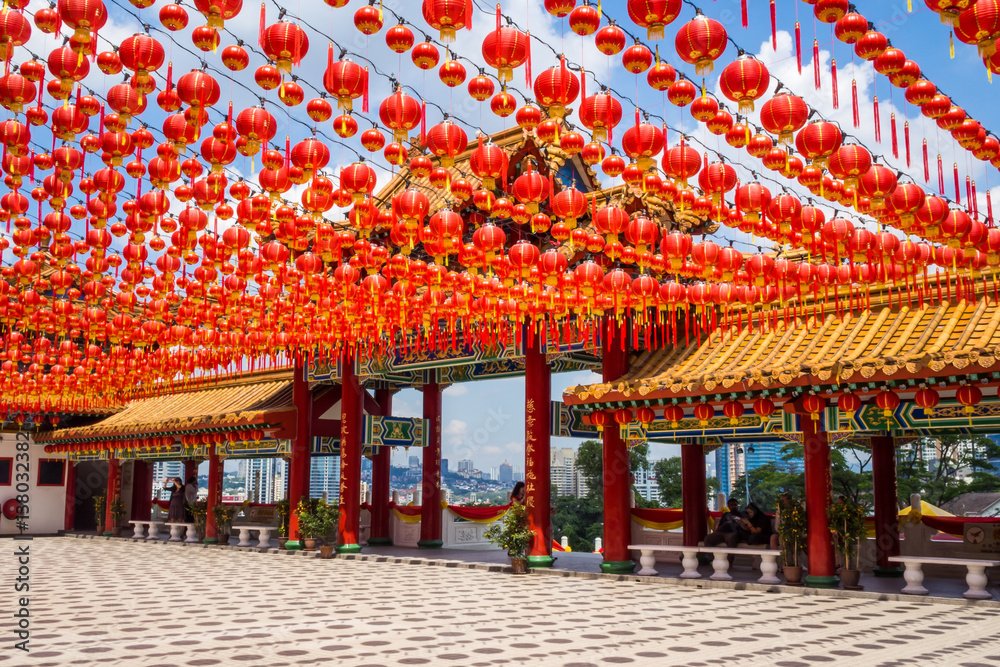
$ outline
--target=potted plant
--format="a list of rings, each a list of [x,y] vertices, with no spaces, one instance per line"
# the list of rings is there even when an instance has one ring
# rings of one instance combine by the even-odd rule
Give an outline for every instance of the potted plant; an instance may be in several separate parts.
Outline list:
[[[290,512],[289,501],[286,497],[277,501],[276,508],[279,523],[278,532],[279,549],[284,549],[288,540],[288,536]]]
[[[800,552],[806,544],[807,532],[807,521],[805,511],[799,501],[788,496],[782,496],[778,502],[778,513],[777,532],[779,537],[782,556],[783,571],[788,585],[802,585],[802,566],[798,557]]]
[[[860,573],[860,542],[866,536],[865,513],[863,507],[856,503],[845,499],[841,497],[829,506],[828,511],[830,530],[833,535],[835,549],[843,556],[843,565],[840,572],[840,579],[845,589],[854,590],[859,590],[864,587],[859,585]]]
[[[119,495],[110,505],[110,511],[112,520],[112,524],[110,527],[113,537],[120,537],[122,533],[122,529],[121,522],[123,521],[125,514],[125,510],[124,503]]]
[[[242,508],[239,506],[230,506],[221,505],[211,508],[216,525],[216,530],[219,544],[228,545],[230,537],[232,524],[236,515]]]
[[[495,522],[484,532],[484,536],[487,540],[505,550],[510,557],[513,573],[518,574],[523,574],[527,572],[527,552],[533,535],[529,527],[527,513],[525,507],[519,504],[513,504],[500,521]]]
[[[207,522],[208,507],[207,500],[197,500],[187,504],[193,518],[199,542],[204,539],[206,522]]]
[[[94,502],[94,508],[96,527],[96,531],[99,536],[104,533],[104,527],[106,504],[106,496],[103,494],[98,494],[93,496]]]
[[[330,531],[339,514],[338,508],[327,504],[324,500],[316,498],[302,498],[295,511],[305,550],[315,550],[320,539],[325,537]]]

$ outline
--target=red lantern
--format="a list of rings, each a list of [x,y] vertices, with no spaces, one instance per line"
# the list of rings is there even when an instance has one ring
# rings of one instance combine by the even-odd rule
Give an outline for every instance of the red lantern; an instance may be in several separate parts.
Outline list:
[[[767,131],[777,135],[780,144],[791,144],[795,132],[799,131],[808,119],[809,109],[801,97],[784,92],[780,92],[765,102],[761,109],[760,117],[761,123]]]
[[[545,108],[553,118],[562,118],[565,114],[565,108],[575,100],[580,90],[580,84],[578,78],[566,68],[566,58],[562,57],[559,66],[550,68],[544,71],[536,78],[534,88],[538,103]]]
[[[434,126],[427,132],[427,146],[431,153],[439,157],[441,166],[448,167],[454,165],[455,157],[466,149],[468,142],[467,133],[447,118],[445,121]]]
[[[664,407],[664,419],[669,422],[672,428],[676,429],[684,418],[684,411],[680,406],[674,405]]]
[[[608,25],[598,30],[594,37],[595,45],[602,53],[609,56],[618,54],[624,49],[626,42],[626,36],[623,30],[612,22]]]
[[[753,404],[753,409],[756,415],[760,417],[762,422],[763,423],[767,422],[776,410],[776,406],[770,398],[762,397],[755,400]]]
[[[309,44],[307,35],[301,27],[293,23],[281,21],[281,22],[268,26],[261,35],[261,45],[262,49],[269,59],[273,61],[281,73],[290,73],[292,65],[298,65],[308,52]]]
[[[664,27],[676,19],[682,8],[682,0],[629,0],[627,7],[629,18],[637,25],[647,29],[647,38],[651,40],[659,40],[664,38]]]
[[[507,171],[508,157],[504,151],[491,142],[477,147],[470,156],[470,170],[483,181],[483,187],[492,191],[496,186],[496,180],[504,178]]]
[[[338,98],[338,109],[351,110],[353,100],[363,96],[367,99],[368,81],[368,70],[347,59],[329,64],[324,75],[324,87],[328,93]]]
[[[699,403],[694,406],[694,416],[698,419],[700,427],[706,427],[711,419],[715,416],[715,409],[710,405],[706,403]]]
[[[414,36],[411,30],[405,24],[401,23],[387,31],[385,40],[390,49],[397,53],[402,53],[410,49],[414,43]]]
[[[379,117],[383,125],[393,130],[395,142],[406,142],[408,132],[419,124],[422,116],[421,104],[414,98],[402,92],[401,88],[397,84],[395,92],[383,100],[379,108]]]
[[[490,98],[494,94],[495,88],[493,81],[488,77],[481,73],[470,80],[468,86],[468,91],[471,97],[479,101],[483,101]]]
[[[770,84],[770,75],[766,66],[754,57],[745,55],[727,65],[723,70],[720,76],[720,86],[723,93],[727,98],[738,103],[740,113],[747,114],[753,111],[755,107],[754,102],[767,92]]]
[[[887,418],[891,418],[895,410],[900,405],[900,400],[897,394],[890,390],[881,390],[876,396],[875,403],[883,411],[883,415]]]
[[[624,51],[622,55],[622,63],[626,70],[632,73],[637,74],[643,73],[652,66],[653,59],[653,55],[649,48],[641,44],[636,44]]]
[[[685,62],[695,65],[697,75],[706,75],[714,70],[714,63],[725,51],[727,44],[727,33],[722,24],[701,14],[700,10],[696,10],[697,14],[693,19],[680,28],[675,40],[675,46],[678,54]]]
[[[209,26],[214,28],[221,29],[225,27],[225,21],[233,18],[238,15],[242,8],[243,0],[194,0],[195,8],[206,17]]]
[[[731,426],[735,427],[739,425],[740,419],[746,410],[740,401],[730,400],[724,404],[723,409],[724,415],[729,418],[730,424]]]
[[[936,390],[929,388],[922,388],[916,392],[914,399],[917,405],[921,408],[927,417],[934,417],[934,409],[940,402],[940,396]]]
[[[983,396],[982,392],[979,388],[972,385],[962,385],[956,392],[956,400],[964,406],[963,411],[970,416],[975,413],[975,406],[981,402]]]
[[[979,0],[974,4],[960,13],[954,29],[955,36],[964,43],[977,45],[979,58],[987,58],[997,52],[996,41],[1000,34],[1000,0]]]
[[[424,70],[428,70],[437,66],[440,58],[440,54],[436,46],[428,42],[422,42],[414,47],[411,53],[411,59],[418,68]]]
[[[589,5],[583,5],[573,9],[569,14],[568,22],[571,29],[574,33],[583,36],[588,36],[594,34],[600,25],[601,19],[601,13],[595,8]]]
[[[422,10],[425,21],[432,27],[438,30],[440,38],[443,43],[450,43],[455,41],[456,31],[465,27],[471,31],[473,7],[472,3],[452,0],[423,0]]]
[[[854,144],[848,144],[842,146],[832,153],[828,161],[827,166],[832,176],[844,181],[848,187],[857,187],[860,177],[867,173],[872,164],[871,154],[864,147]]]
[[[222,50],[221,57],[223,64],[231,71],[235,72],[244,70],[249,64],[249,55],[245,49],[238,45],[229,45]]]
[[[825,400],[817,396],[809,394],[802,399],[802,406],[813,421],[818,421],[822,412],[826,408],[826,404]]]
[[[620,123],[622,116],[622,106],[608,91],[603,91],[583,99],[578,110],[580,121],[584,126],[591,130],[593,141],[607,141],[609,132]]]
[[[513,78],[513,70],[523,64],[528,58],[528,45],[529,37],[524,33],[514,28],[503,27],[498,30],[493,30],[487,33],[482,44],[482,54],[485,61],[490,67],[498,68],[498,79],[502,82],[510,82]]]
[[[375,34],[380,31],[383,24],[383,20],[381,12],[376,8],[370,5],[366,5],[359,8],[354,15],[354,23],[357,29],[366,35],[370,35]]]
[[[809,159],[812,165],[821,169],[826,168],[827,160],[841,145],[843,135],[837,126],[827,121],[816,121],[801,128],[796,137],[796,147],[800,154]]]
[[[590,413],[590,418],[591,424],[597,427],[599,433],[602,433],[604,428],[610,421],[609,415],[604,410],[595,410]]]
[[[838,401],[837,403],[839,411],[845,413],[849,421],[852,420],[854,415],[861,407],[861,399],[855,394],[851,392],[847,392],[838,397]]]

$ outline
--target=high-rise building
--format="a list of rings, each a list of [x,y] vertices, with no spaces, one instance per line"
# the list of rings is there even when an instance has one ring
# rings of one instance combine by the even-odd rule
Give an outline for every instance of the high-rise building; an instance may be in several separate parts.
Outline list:
[[[499,468],[496,466],[491,466],[489,474],[489,479],[493,481],[497,481],[499,477]]]
[[[582,497],[587,494],[587,487],[581,471],[576,467],[576,450],[569,448],[550,448],[550,479],[554,494],[566,496]]]
[[[310,459],[310,497],[319,498],[326,494],[327,502],[332,503],[339,503],[340,473],[340,466],[341,460],[339,456],[317,456]]]
[[[796,459],[786,462],[782,460],[781,450],[784,442],[765,443],[729,444],[722,445],[715,453],[716,459],[716,473],[720,483],[721,491],[728,496],[732,494],[732,485],[748,470],[752,471],[768,463],[777,462],[791,472],[801,472],[805,469],[802,459]]]
[[[184,473],[184,465],[182,461],[156,461],[153,465],[153,489],[157,499],[165,499],[169,498],[169,492],[163,489],[165,479],[170,478],[179,477],[183,479]]]
[[[660,500],[660,491],[657,477],[656,477],[653,466],[657,461],[651,460],[649,469],[639,469],[635,471],[635,481],[634,485],[637,492],[647,501]]]
[[[441,470],[442,474],[450,472],[449,471],[449,460],[446,458],[442,458],[441,461]]]
[[[502,484],[509,484],[513,481],[513,474],[514,470],[512,465],[505,460],[499,467],[499,482]]]
[[[409,466],[412,470],[412,468],[420,468],[421,464],[420,457],[412,455],[409,458]]]
[[[474,465],[472,459],[463,459],[458,461],[458,467],[457,471],[460,473],[470,471],[474,469]]]
[[[265,459],[247,459],[245,485],[247,496],[252,502],[272,503],[287,496],[287,462],[280,458],[269,458]]]

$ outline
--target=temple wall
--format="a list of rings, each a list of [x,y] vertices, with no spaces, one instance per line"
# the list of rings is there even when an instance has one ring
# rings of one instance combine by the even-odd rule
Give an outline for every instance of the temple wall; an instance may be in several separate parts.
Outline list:
[[[29,510],[25,534],[39,535],[54,534],[64,528],[67,469],[69,464],[62,455],[45,453],[42,445],[35,444],[29,437],[28,462],[17,460],[16,433],[1,433],[0,438],[0,488],[0,506],[19,495],[19,484],[27,484],[27,489],[20,487],[20,492],[26,492],[29,500]],[[55,460],[63,461],[62,479],[58,485],[39,485],[39,478],[42,460],[50,461]],[[0,535],[12,535],[21,533],[14,520],[0,516]],[[18,469],[18,463],[27,463],[27,481],[17,478],[18,473],[25,475],[24,467]],[[8,478],[4,469],[8,460],[10,465],[10,474]]]

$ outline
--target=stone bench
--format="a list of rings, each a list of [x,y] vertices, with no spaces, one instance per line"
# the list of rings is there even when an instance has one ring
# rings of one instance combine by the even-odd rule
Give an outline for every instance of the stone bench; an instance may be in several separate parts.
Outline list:
[[[133,525],[134,529],[133,539],[142,539],[153,540],[158,539],[159,527],[166,523],[161,520],[130,520],[129,523]],[[148,534],[146,534],[146,526],[148,526]]]
[[[183,541],[189,543],[197,543],[201,541],[198,538],[195,523],[191,522],[164,522],[164,524],[170,528],[170,537],[168,541],[173,542],[182,542],[181,531],[184,530],[185,538]]]
[[[969,599],[992,599],[992,595],[986,590],[988,578],[985,572],[986,567],[1000,567],[1000,561],[994,560],[947,558],[937,557],[902,556],[888,557],[889,562],[900,563],[904,565],[904,577],[906,585],[901,592],[905,594],[918,595],[926,595],[929,591],[922,584],[924,577],[922,566],[925,564],[965,566],[967,570],[966,581],[969,587],[963,596]]]
[[[628,549],[640,551],[640,569],[637,574],[645,576],[654,576],[658,574],[655,568],[655,552],[681,553],[683,570],[680,576],[682,578],[700,578],[701,574],[697,570],[698,565],[697,554],[701,551],[699,547],[657,545],[630,545]]]
[[[239,530],[239,541],[237,546],[244,547],[254,546],[251,541],[251,532],[258,532],[258,540],[257,547],[264,548],[270,546],[271,532],[278,529],[277,525],[273,526],[244,524],[231,525],[231,530]]]
[[[731,580],[732,576],[728,574],[730,555],[744,555],[759,556],[761,560],[760,568],[761,576],[757,581],[764,584],[776,584],[781,582],[776,575],[778,568],[777,559],[782,551],[759,548],[731,548],[722,546],[710,547],[701,546],[697,547],[653,545],[630,545],[628,549],[640,551],[640,567],[639,575],[656,575],[654,551],[682,553],[682,565],[684,569],[680,577],[685,578],[700,578],[701,574],[697,571],[698,563],[696,553],[713,553],[713,573],[709,578],[713,580]]]

